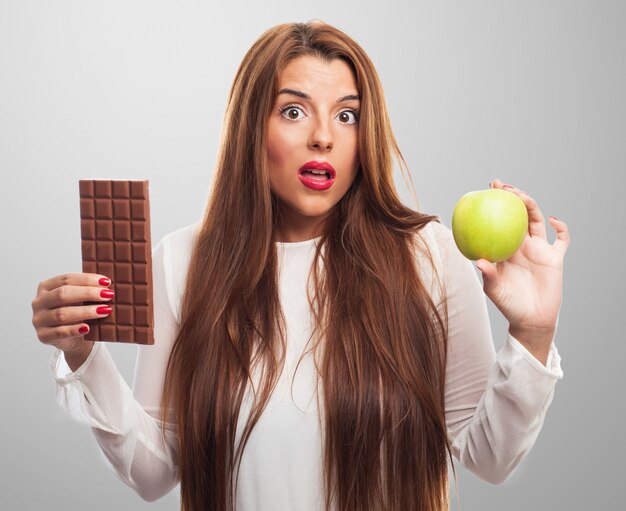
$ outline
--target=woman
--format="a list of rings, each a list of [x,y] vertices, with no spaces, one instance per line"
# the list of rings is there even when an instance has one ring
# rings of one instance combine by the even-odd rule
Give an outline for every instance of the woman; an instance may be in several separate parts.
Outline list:
[[[232,509],[443,510],[448,508],[448,460],[454,457],[478,476],[495,484],[505,480],[535,442],[561,372],[554,338],[561,300],[563,258],[570,240],[565,222],[550,218],[558,240],[548,245],[543,215],[532,197],[495,179],[492,185],[518,195],[527,206],[531,226],[522,247],[507,261],[495,265],[480,259],[485,292],[509,321],[507,341],[496,357],[484,296],[472,264],[458,253],[450,232],[434,217],[405,208],[395,192],[392,175],[392,152],[404,163],[391,131],[381,85],[373,65],[361,47],[341,31],[321,22],[277,25],[262,35],[243,58],[230,93],[213,187],[203,221],[167,235],[154,249],[155,346],[140,346],[132,393],[119,375],[105,345],[82,340],[87,319],[96,318],[95,306],[71,305],[92,299],[110,303],[107,276],[83,273],[62,275],[41,282],[33,307],[33,323],[42,342],[56,347],[50,366],[57,380],[58,401],[74,418],[89,425],[116,474],[148,501],[158,499],[180,482],[182,510]]]

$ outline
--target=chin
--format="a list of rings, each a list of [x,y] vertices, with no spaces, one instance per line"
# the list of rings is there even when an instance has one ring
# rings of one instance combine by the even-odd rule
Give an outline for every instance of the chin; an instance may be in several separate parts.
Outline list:
[[[283,201],[279,196],[279,200],[283,204],[283,212],[287,218],[293,215],[312,220],[321,219],[329,215],[332,210],[335,206],[337,202],[336,198],[315,196],[316,197],[299,197],[294,201]]]
[[[300,213],[305,216],[318,217],[327,215],[331,211],[335,204],[330,204],[327,203],[323,204],[317,204],[311,207],[307,207],[299,208]]]

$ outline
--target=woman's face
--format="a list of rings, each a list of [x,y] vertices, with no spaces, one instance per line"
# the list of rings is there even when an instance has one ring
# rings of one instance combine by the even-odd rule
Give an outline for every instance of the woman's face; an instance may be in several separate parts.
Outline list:
[[[310,239],[321,234],[322,223],[332,209],[346,193],[355,179],[359,166],[357,146],[359,100],[355,80],[349,65],[338,58],[328,63],[317,57],[303,56],[290,61],[279,77],[279,92],[268,121],[267,146],[271,189],[277,197],[282,214],[284,229],[280,241],[295,242]],[[315,162],[330,164],[335,173],[334,181],[327,187],[331,180],[315,178],[308,172],[300,176],[302,169],[314,166]],[[317,189],[305,186],[306,176],[316,180]]]

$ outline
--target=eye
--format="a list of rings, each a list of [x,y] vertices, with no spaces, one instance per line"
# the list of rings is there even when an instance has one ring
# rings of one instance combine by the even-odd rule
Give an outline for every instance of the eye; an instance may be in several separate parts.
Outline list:
[[[281,112],[282,116],[290,120],[297,120],[299,119],[298,112],[303,113],[301,107],[294,105],[289,105],[281,109]]]
[[[338,118],[342,123],[350,125],[354,124],[358,121],[359,117],[359,112],[356,110],[344,110],[338,114]]]

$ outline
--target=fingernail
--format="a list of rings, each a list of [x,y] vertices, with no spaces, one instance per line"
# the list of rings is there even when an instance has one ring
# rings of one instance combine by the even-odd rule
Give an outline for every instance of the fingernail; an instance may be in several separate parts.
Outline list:
[[[553,216],[548,217],[558,221],[558,218],[557,218]]]
[[[106,290],[101,290],[100,295],[103,298],[113,298],[115,293],[114,292],[113,290],[105,289]]]
[[[85,334],[89,332],[89,327],[87,326],[81,326],[79,329],[79,333],[84,334]]]
[[[108,286],[112,283],[111,282],[109,278],[101,278],[99,281],[99,285],[104,286]]]
[[[99,314],[109,314],[112,312],[112,308],[108,306],[101,306],[96,309],[96,313]]]
[[[506,184],[502,186],[504,187],[502,188],[507,188],[514,189],[514,187]]]

